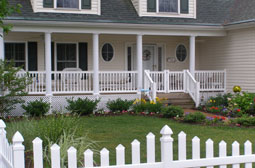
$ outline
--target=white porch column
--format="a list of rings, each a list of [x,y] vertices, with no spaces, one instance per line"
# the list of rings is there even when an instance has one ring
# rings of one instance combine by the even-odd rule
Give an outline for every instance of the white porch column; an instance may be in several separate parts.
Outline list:
[[[94,95],[99,95],[99,34],[93,34],[93,85]]]
[[[138,74],[137,81],[137,87],[139,93],[140,91],[143,87],[143,61],[142,54],[143,56],[143,42],[142,35],[138,34],[140,35],[137,35],[137,70]]]
[[[52,83],[51,74],[52,76],[51,67],[51,33],[47,32],[45,34],[45,62],[46,78],[46,96],[51,96],[52,94]]]
[[[4,60],[4,35],[3,30],[4,29],[0,28],[0,60]]]
[[[190,66],[189,70],[192,75],[194,76],[195,72],[195,41],[196,37],[194,36],[190,36]]]

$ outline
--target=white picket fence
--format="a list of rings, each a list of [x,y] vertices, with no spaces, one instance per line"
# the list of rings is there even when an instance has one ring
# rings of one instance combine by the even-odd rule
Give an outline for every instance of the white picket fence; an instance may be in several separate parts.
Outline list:
[[[156,163],[155,156],[156,147],[155,144],[155,136],[153,133],[149,133],[146,137],[147,142],[146,146],[147,150],[147,163],[141,163],[140,141],[134,140],[131,144],[131,156],[132,154],[131,164],[126,164],[125,159],[125,147],[121,144],[116,147],[116,165],[110,165],[109,156],[109,151],[105,148],[102,149],[100,153],[100,166],[97,168],[181,168],[202,167],[213,168],[213,166],[218,166],[221,168],[227,168],[227,165],[232,165],[233,168],[240,168],[240,164],[244,163],[246,168],[252,168],[252,165],[255,161],[255,154],[252,153],[252,144],[250,141],[246,141],[244,145],[244,154],[240,155],[240,145],[236,140],[232,145],[232,156],[227,156],[227,146],[226,142],[222,141],[218,144],[219,152],[218,156],[214,156],[214,143],[210,138],[205,142],[206,146],[206,151],[205,158],[200,158],[200,140],[196,135],[192,140],[192,159],[187,159],[187,145],[186,135],[183,131],[178,134],[178,160],[173,160],[173,144],[172,131],[166,124],[159,133],[163,136],[160,138],[161,146],[161,161]],[[1,168],[25,168],[24,150],[25,149],[23,144],[24,140],[21,134],[17,131],[12,140],[14,145],[9,145],[6,138],[5,124],[1,119],[0,122],[0,162]],[[43,168],[43,150],[42,141],[39,137],[32,142],[33,144],[34,168]],[[51,168],[60,168],[60,147],[55,143],[51,148]],[[67,152],[68,154],[68,168],[77,168],[77,151],[74,147],[70,147]],[[93,152],[88,148],[84,153],[84,162],[85,168],[90,168],[95,167],[93,156]]]

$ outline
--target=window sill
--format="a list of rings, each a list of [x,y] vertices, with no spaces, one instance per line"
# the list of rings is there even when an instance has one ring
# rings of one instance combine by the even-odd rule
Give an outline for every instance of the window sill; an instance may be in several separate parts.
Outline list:
[[[54,8],[55,10],[64,11],[82,11],[80,9],[76,8]]]

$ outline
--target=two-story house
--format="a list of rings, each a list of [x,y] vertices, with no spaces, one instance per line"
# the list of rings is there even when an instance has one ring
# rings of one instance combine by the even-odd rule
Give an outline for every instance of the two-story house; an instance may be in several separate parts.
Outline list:
[[[0,59],[14,60],[16,65],[24,67],[24,71],[28,71],[33,79],[32,84],[27,87],[29,94],[26,101],[42,98],[57,106],[58,103],[64,104],[66,97],[74,96],[95,98],[100,97],[104,100],[119,97],[126,99],[133,99],[140,96],[143,91],[149,98],[154,99],[156,94],[163,93],[188,93],[197,105],[209,95],[221,92],[231,91],[234,85],[240,85],[244,91],[255,92],[255,0],[249,0],[10,0],[11,5],[19,3],[23,6],[20,14],[14,14],[4,20],[5,23],[14,25],[12,31],[0,38]]]

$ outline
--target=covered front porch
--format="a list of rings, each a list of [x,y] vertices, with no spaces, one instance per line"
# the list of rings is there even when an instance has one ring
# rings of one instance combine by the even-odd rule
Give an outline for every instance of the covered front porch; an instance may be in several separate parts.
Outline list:
[[[197,93],[204,91],[210,91],[221,92],[226,90],[226,70],[211,71],[199,70],[199,52],[198,48],[200,36],[224,36],[223,32],[204,32],[198,33],[197,31],[191,32],[183,30],[177,31],[170,31],[163,32],[157,31],[149,32],[138,30],[137,32],[125,30],[113,32],[114,31],[107,32],[102,30],[102,33],[94,32],[67,32],[67,30],[54,30],[42,32],[34,31],[27,29],[14,28],[12,32],[5,36],[1,43],[5,51],[5,57],[16,59],[16,55],[9,51],[6,46],[15,47],[7,44],[24,44],[24,62],[17,59],[17,63],[23,62],[24,68],[32,79],[32,84],[26,87],[29,95],[44,95],[48,96],[57,95],[65,95],[88,94],[98,95],[106,93],[138,93],[145,92],[153,100],[157,92],[171,93],[172,92],[186,92],[191,94],[197,101]],[[178,50],[179,46],[182,49]]]

